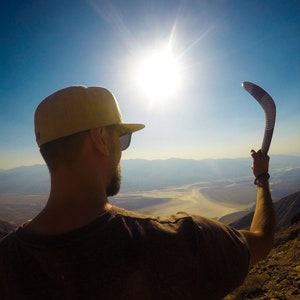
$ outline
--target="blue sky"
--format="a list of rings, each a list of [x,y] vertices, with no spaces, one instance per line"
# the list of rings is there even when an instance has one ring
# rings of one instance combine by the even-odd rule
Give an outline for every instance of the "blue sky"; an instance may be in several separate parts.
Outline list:
[[[133,136],[131,147],[123,153],[123,159],[139,158],[160,159],[175,157],[200,159],[204,158],[247,157],[251,148],[260,148],[264,126],[264,113],[255,100],[241,88],[242,81],[251,81],[260,85],[272,95],[277,105],[277,119],[270,154],[300,154],[299,88],[300,82],[300,2],[296,0],[279,1],[273,0],[232,1],[228,0],[193,1],[189,0],[177,1],[120,1],[80,0],[24,1],[6,0],[1,2],[0,21],[0,126],[0,170],[28,164],[42,163],[34,138],[33,129],[33,113],[39,102],[51,93],[61,88],[72,85],[105,86],[117,96],[125,122],[143,122],[147,127]],[[158,101],[141,92],[136,75],[140,61],[151,51],[156,51],[170,47],[181,67],[180,75],[181,81],[174,95]]]

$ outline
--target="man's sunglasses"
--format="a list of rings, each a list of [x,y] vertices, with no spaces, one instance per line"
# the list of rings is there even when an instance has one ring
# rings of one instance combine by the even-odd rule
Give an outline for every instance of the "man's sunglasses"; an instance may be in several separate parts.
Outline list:
[[[129,146],[131,141],[132,132],[127,132],[129,133],[126,133],[120,136],[120,140],[121,150],[122,151],[126,150]]]

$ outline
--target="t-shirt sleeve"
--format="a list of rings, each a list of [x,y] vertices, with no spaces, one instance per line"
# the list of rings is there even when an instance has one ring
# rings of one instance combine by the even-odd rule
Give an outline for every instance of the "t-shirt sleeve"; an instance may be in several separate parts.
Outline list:
[[[198,272],[201,281],[205,281],[208,294],[212,295],[221,291],[222,296],[224,296],[242,283],[249,271],[249,251],[247,243],[243,235],[236,230],[221,223],[213,220],[197,216],[191,216],[194,222],[197,253],[196,252]]]
[[[152,224],[156,233],[147,247],[150,248],[148,258],[151,264],[150,269],[153,274],[151,274],[155,286],[160,288],[169,287],[165,297],[167,300],[173,289],[173,295],[177,295],[177,299],[216,299],[220,299],[242,283],[248,272],[249,268],[249,252],[245,238],[236,230],[216,221],[198,216],[188,215],[183,213],[173,216],[173,220],[168,217],[168,223],[161,219],[159,223]]]

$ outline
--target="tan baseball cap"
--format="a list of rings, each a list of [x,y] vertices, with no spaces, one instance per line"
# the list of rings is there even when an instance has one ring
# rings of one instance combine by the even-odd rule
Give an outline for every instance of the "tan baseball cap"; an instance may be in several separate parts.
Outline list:
[[[145,124],[133,124],[123,123],[121,113],[117,101],[111,92],[104,88],[100,87],[72,86],[60,90],[52,94],[43,100],[38,106],[35,112],[34,119],[35,133],[38,147],[48,142],[67,136],[90,129],[117,124],[126,132],[134,132],[144,128]]]

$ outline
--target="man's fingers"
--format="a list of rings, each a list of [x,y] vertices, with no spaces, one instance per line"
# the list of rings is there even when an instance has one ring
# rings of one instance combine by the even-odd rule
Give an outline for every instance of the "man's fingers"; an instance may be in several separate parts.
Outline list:
[[[261,150],[261,149],[256,152],[256,151],[252,149],[250,152],[253,159],[258,159],[262,160],[268,157],[268,156],[264,154]]]

